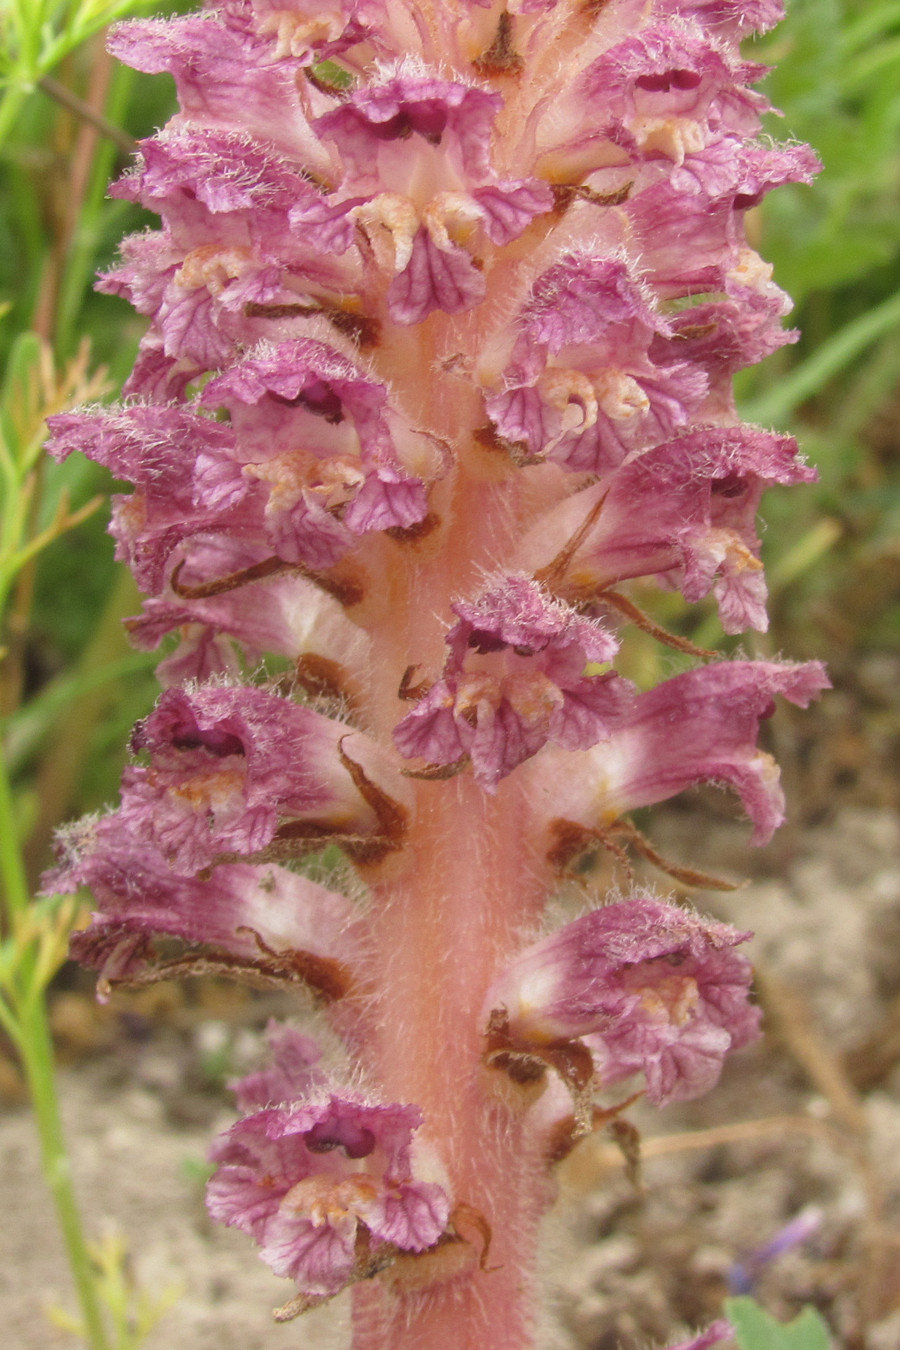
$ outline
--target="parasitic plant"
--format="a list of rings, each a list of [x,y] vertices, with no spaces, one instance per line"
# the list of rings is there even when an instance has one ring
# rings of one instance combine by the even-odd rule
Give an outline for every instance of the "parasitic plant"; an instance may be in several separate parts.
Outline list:
[[[552,1168],[583,1135],[613,1120],[635,1075],[657,1105],[706,1092],[728,1054],[758,1033],[741,933],[630,883],[554,929],[547,910],[585,853],[607,846],[629,878],[628,849],[660,861],[627,814],[706,781],[732,786],[765,844],[784,815],[777,768],[756,739],[777,695],[803,706],[827,684],[821,666],[713,657],[660,629],[627,593],[633,580],[715,600],[726,633],[766,628],[765,591],[754,518],[765,487],[811,480],[791,438],[739,422],[731,376],[793,338],[780,324],[790,305],[745,237],[744,216],[772,186],[811,178],[817,163],[807,147],[759,140],[762,68],[742,58],[738,42],[780,18],[780,0],[226,0],[192,16],[120,24],[111,50],[133,68],[173,75],[181,108],[112,191],[161,215],[163,227],[129,237],[100,289],[126,298],[151,321],[121,403],[53,418],[52,452],[83,451],[135,488],[116,500],[112,534],[148,599],[129,629],[142,649],[176,635],[159,668],[164,694],[135,731],[119,809],[64,831],[54,888],[91,887],[98,911],[72,947],[109,988],[207,971],[312,995],[344,1058],[290,1027],[270,1030],[272,1065],[237,1085],[241,1119],[214,1144],[210,1212],[254,1238],[266,1263],[296,1286],[283,1320],[352,1286],[353,1350],[525,1350],[535,1342],[537,1230],[553,1198]],[[682,649],[682,672],[641,692],[615,666],[636,629]],[[312,877],[310,856],[347,860]],[[691,1345],[714,1345],[728,1330],[720,1322]]]

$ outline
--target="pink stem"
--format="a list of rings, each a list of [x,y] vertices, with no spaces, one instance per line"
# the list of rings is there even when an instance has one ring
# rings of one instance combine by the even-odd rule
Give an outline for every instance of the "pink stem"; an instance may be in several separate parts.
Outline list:
[[[463,1272],[455,1273],[460,1257],[459,1245],[444,1254],[449,1280],[420,1290],[415,1260],[391,1282],[358,1288],[354,1300],[355,1350],[474,1349],[521,1350],[532,1344],[537,1227],[552,1196],[533,1127],[525,1128],[523,1090],[483,1063],[484,998],[488,986],[516,946],[517,934],[536,923],[546,898],[547,875],[527,838],[528,809],[514,781],[504,784],[495,799],[489,800],[468,775],[450,782],[421,785],[402,878],[375,890],[373,920],[379,954],[378,1019],[360,1058],[389,1099],[420,1103],[450,1177],[451,1194],[474,1212],[458,1223],[466,1244]],[[487,1226],[482,1234],[475,1212]]]

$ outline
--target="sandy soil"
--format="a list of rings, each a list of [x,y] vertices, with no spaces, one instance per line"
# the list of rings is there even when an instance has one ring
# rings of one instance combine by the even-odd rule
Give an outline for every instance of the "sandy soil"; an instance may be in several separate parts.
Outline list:
[[[732,896],[699,895],[697,905],[756,930],[753,949],[769,1031],[764,1042],[734,1059],[717,1091],[702,1101],[660,1113],[646,1107],[629,1113],[644,1137],[643,1190],[626,1179],[619,1152],[608,1136],[586,1141],[563,1167],[561,1204],[548,1224],[547,1279],[552,1298],[541,1350],[639,1350],[664,1343],[714,1318],[740,1263],[811,1206],[819,1215],[803,1244],[753,1271],[753,1290],[773,1313],[786,1318],[807,1300],[818,1305],[831,1323],[839,1350],[900,1350],[900,821],[891,810],[847,808],[827,825],[790,836],[760,861],[752,883]],[[155,1295],[178,1286],[182,1295],[146,1341],[147,1350],[273,1350],[296,1346],[338,1350],[346,1343],[341,1300],[285,1327],[272,1324],[270,1313],[291,1291],[256,1259],[246,1238],[212,1226],[202,1205],[202,1160],[211,1135],[233,1119],[223,1078],[250,1065],[271,1005],[217,990],[179,992],[160,988],[102,1015],[78,989],[57,995],[54,1014],[64,1055],[61,1086],[77,1182],[95,1234],[115,1229],[125,1235],[139,1282]],[[12,1099],[0,1111],[0,1321],[9,1350],[62,1350],[76,1342],[47,1319],[48,1305],[74,1306],[61,1246],[38,1174],[36,1147],[27,1111]],[[747,863],[745,828],[672,811],[653,830],[663,851],[736,876]]]

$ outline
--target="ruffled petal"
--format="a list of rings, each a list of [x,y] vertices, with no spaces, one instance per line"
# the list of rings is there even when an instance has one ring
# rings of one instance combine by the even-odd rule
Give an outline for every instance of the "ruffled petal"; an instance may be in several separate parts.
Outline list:
[[[732,949],[750,936],[723,924],[709,922],[647,894],[639,894],[592,912],[526,949],[492,987],[487,1000],[494,1017],[499,1013],[513,1045],[524,1047],[552,1046],[587,1037],[599,1080],[606,1085],[641,1071],[646,1077],[648,1097],[658,1105],[701,1095],[717,1081],[725,1054],[758,1036],[759,1011],[747,1001],[752,971],[747,960]]]
[[[754,825],[752,843],[766,844],[784,817],[784,801],[777,767],[771,756],[756,745],[760,721],[773,713],[775,696],[781,696],[803,708],[829,684],[821,663],[789,664],[740,661],[723,661],[677,676],[638,696],[606,744],[588,752],[576,771],[570,759],[548,750],[542,763],[541,789],[553,818],[579,823],[590,829],[602,828],[629,810],[665,800],[700,782],[726,783],[737,791]]]
[[[291,1277],[303,1294],[329,1296],[365,1272],[356,1270],[356,1233],[365,1231],[373,1248],[388,1244],[396,1251],[422,1251],[434,1245],[445,1230],[451,1207],[445,1189],[435,1182],[417,1179],[411,1158],[411,1141],[423,1118],[417,1106],[379,1105],[356,1094],[330,1094],[265,1109],[241,1120],[214,1144],[210,1156],[219,1168],[208,1187],[207,1200],[212,1217],[250,1233],[260,1246],[260,1255],[278,1274]]]
[[[292,823],[295,830],[305,823],[321,835],[369,835],[378,831],[378,816],[361,795],[340,758],[339,745],[347,740],[372,770],[377,762],[380,776],[392,780],[392,796],[406,797],[402,781],[390,765],[390,757],[363,734],[351,732],[345,725],[260,688],[213,684],[190,690],[170,688],[161,697],[152,713],[134,728],[132,749],[149,754],[149,764],[128,767],[123,776],[121,808],[110,819],[120,829],[152,844],[179,875],[190,875],[215,863],[223,855],[254,856],[273,842],[280,824]]]
[[[511,574],[483,591],[475,601],[459,601],[452,606],[459,619],[446,638],[450,653],[442,676],[394,730],[395,743],[405,757],[421,756],[434,766],[455,763],[464,755],[470,756],[476,778],[488,791],[495,791],[498,781],[550,741],[570,749],[583,749],[609,736],[631,699],[631,686],[612,673],[584,675],[587,664],[609,662],[618,647],[615,638],[602,627],[549,596],[533,579]]]

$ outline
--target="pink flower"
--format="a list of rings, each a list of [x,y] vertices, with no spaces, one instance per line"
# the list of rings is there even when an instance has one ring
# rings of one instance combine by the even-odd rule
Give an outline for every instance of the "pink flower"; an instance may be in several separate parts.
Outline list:
[[[571,761],[554,750],[545,753],[541,778],[548,816],[601,829],[625,812],[664,800],[700,782],[726,783],[737,791],[754,825],[753,844],[766,844],[785,816],[777,766],[769,753],[756,747],[759,722],[774,711],[774,696],[780,695],[804,708],[829,683],[820,662],[798,665],[736,661],[723,661],[679,675],[639,695],[612,733],[608,744],[586,752],[579,774],[573,774]]]
[[[450,650],[443,675],[394,730],[394,740],[403,755],[422,757],[432,765],[448,765],[470,756],[478,782],[493,791],[500,779],[551,741],[568,750],[585,749],[608,737],[630,701],[631,687],[611,673],[584,675],[586,664],[609,662],[618,647],[614,638],[596,623],[555,602],[531,579],[513,574],[485,589],[474,602],[458,601],[452,607],[460,619],[445,638]]]
[[[213,1217],[250,1234],[259,1245],[261,1258],[278,1274],[293,1279],[303,1295],[330,1296],[355,1279],[365,1278],[379,1268],[379,1259],[400,1252],[421,1252],[434,1245],[444,1232],[450,1212],[449,1198],[439,1182],[416,1178],[411,1139],[421,1123],[421,1112],[414,1106],[379,1105],[358,1094],[320,1093],[255,1112],[237,1123],[213,1145],[210,1156],[218,1169],[208,1187],[208,1206]]]
[[[504,391],[486,396],[485,406],[498,435],[524,457],[549,456],[574,471],[607,472],[619,465],[627,453],[655,443],[689,421],[706,394],[708,381],[701,367],[680,361],[674,345],[664,342],[671,334],[670,323],[652,308],[638,278],[620,258],[572,254],[539,277],[519,318],[520,335],[504,378]]]
[[[629,899],[591,912],[523,951],[491,987],[487,1001],[492,1012],[501,1014],[512,1044],[518,1047],[558,1046],[583,1037],[592,1051],[597,1081],[606,1086],[640,1071],[646,1076],[648,1098],[658,1105],[702,1095],[717,1081],[725,1055],[758,1036],[759,1012],[747,1002],[751,971],[748,960],[731,949],[751,936],[724,925],[701,921],[696,915],[641,893]]]
[[[633,459],[612,476],[565,499],[520,546],[519,559],[536,570],[546,566],[598,506],[598,519],[553,586],[573,599],[602,598],[603,589],[631,578],[655,575],[669,585],[677,586],[688,600],[697,601],[712,590],[718,600],[721,622],[728,633],[767,628],[766,593],[755,523],[761,495],[768,484],[812,481],[816,474],[797,458],[794,439],[746,427],[694,427]]]
[[[327,999],[347,991],[362,959],[354,906],[343,896],[281,866],[236,864],[215,868],[203,878],[177,876],[157,849],[140,843],[115,814],[70,827],[60,838],[61,863],[46,879],[55,891],[70,891],[88,885],[98,906],[88,927],[75,933],[70,943],[73,957],[98,970],[104,991],[118,984],[135,985],[171,978],[176,974],[214,972],[246,976],[253,984],[308,985]]]
[[[209,971],[306,995],[309,1017],[328,1022],[327,1055],[301,1030],[270,1031],[271,1064],[236,1086],[244,1117],[215,1144],[210,1212],[252,1235],[269,1265],[299,1288],[283,1319],[357,1282],[353,1312],[359,1344],[523,1350],[533,1342],[536,1243],[558,1141],[557,1094],[536,1090],[550,1065],[574,1091],[576,1132],[595,1121],[590,1092],[639,1072],[656,1103],[697,1095],[716,1080],[725,1055],[757,1034],[741,934],[642,893],[606,904],[528,946],[558,885],[565,849],[603,840],[622,815],[708,781],[736,789],[763,844],[785,814],[776,764],[757,740],[778,695],[803,706],[828,684],[819,664],[713,661],[638,693],[616,666],[641,616],[627,595],[634,579],[679,589],[689,603],[713,594],[727,632],[767,625],[756,516],[765,487],[811,481],[791,439],[738,422],[731,377],[796,337],[781,325],[791,305],[747,240],[746,212],[779,183],[809,180],[818,165],[808,149],[756,140],[767,104],[739,41],[777,21],[781,0],[443,0],[209,0],[200,14],[119,24],[111,49],[136,69],[173,76],[181,108],[112,191],[160,215],[159,228],[130,236],[99,288],[127,299],[149,322],[121,404],[52,418],[52,452],[82,451],[133,488],[116,499],[111,533],[146,596],[127,628],[137,647],[161,650],[162,698],[135,730],[118,808],[66,831],[53,888],[92,887],[97,910],[72,947],[108,987]],[[334,1086],[331,1052],[368,1091]],[[707,1350],[729,1331],[719,1323],[679,1350]]]
[[[313,838],[327,838],[329,834],[377,834],[378,812],[359,790],[349,769],[339,761],[338,746],[345,740],[355,745],[366,760],[391,776],[394,792],[404,790],[385,753],[338,722],[261,689],[239,686],[210,685],[191,691],[170,688],[161,697],[154,711],[134,729],[132,750],[149,752],[149,765],[128,767],[123,777],[122,807],[111,819],[123,834],[152,842],[176,873],[186,876],[218,861],[221,855],[257,855],[275,840],[279,823],[290,823],[298,837],[304,826]]]

